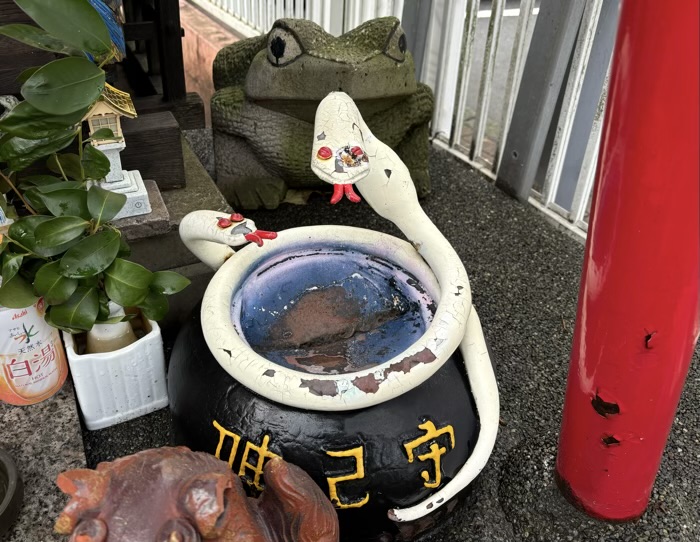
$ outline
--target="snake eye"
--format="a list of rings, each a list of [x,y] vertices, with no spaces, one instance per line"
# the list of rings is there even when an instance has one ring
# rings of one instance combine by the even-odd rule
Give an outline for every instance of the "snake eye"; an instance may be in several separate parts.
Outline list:
[[[390,38],[384,51],[384,54],[389,57],[398,62],[404,62],[407,50],[407,41],[406,36],[401,26],[397,24]]]
[[[317,157],[321,160],[327,160],[331,158],[333,154],[331,149],[329,147],[325,146],[320,148],[319,148],[317,152]]]
[[[356,158],[357,158],[361,157],[364,153],[360,146],[355,146],[350,149],[350,153]]]
[[[267,57],[270,63],[277,67],[282,67],[292,62],[302,55],[303,51],[302,47],[294,34],[290,31],[281,27],[275,27],[269,32],[267,43]]]

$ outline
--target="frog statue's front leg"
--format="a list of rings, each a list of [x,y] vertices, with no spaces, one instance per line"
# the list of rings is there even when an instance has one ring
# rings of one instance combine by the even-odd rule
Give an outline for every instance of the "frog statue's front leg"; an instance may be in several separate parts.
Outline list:
[[[212,118],[217,179],[217,185],[226,199],[236,209],[276,208],[285,198],[288,188],[287,182],[283,177],[282,158],[276,142],[268,140],[271,134],[279,135],[279,131],[269,127],[277,126],[275,115],[247,102],[242,85],[219,89],[212,98]]]

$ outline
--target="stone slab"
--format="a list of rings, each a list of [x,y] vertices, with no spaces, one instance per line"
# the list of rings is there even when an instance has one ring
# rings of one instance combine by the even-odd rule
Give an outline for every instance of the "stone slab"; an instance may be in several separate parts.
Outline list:
[[[68,500],[55,485],[55,479],[60,472],[75,468],[84,468],[86,463],[79,418],[72,384],[69,379],[61,390],[51,398],[35,405],[21,407],[13,406],[0,402],[0,447],[6,449],[13,458],[24,480],[24,504],[17,522],[3,542],[65,542],[66,538],[53,534],[53,524]]]
[[[172,225],[178,225],[183,217],[193,210],[206,209],[230,213],[231,208],[187,141],[183,137],[182,141],[183,149],[183,155],[187,184],[182,190],[163,192],[163,198],[170,212]]]

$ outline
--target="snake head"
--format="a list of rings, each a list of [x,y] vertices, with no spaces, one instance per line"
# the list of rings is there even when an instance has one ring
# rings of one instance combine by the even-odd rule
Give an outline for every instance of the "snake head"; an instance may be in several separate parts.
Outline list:
[[[217,217],[217,227],[221,230],[228,230],[227,232],[231,237],[226,243],[232,246],[243,244],[246,241],[255,243],[259,246],[263,246],[263,240],[271,240],[277,238],[277,233],[263,230],[258,230],[252,220],[244,218],[242,214],[238,213],[234,213],[227,217],[221,216]]]
[[[363,131],[364,122],[355,104],[347,94],[340,92],[333,92],[321,101],[316,112],[314,137],[311,160],[311,169],[320,179],[334,186],[334,195],[330,203],[337,203],[345,194],[352,202],[359,202],[360,198],[353,190],[352,185],[370,174],[370,161],[365,149]]]

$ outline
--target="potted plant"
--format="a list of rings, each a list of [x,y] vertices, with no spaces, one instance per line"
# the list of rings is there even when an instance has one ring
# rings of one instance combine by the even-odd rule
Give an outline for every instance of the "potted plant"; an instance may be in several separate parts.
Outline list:
[[[99,183],[110,172],[110,161],[90,140],[113,136],[109,129],[99,130],[84,140],[81,120],[102,93],[105,85],[103,66],[118,54],[102,19],[87,0],[15,0],[18,5],[40,26],[13,24],[0,27],[0,34],[55,53],[61,57],[41,67],[25,70],[21,75],[23,100],[0,119],[0,187],[5,195],[3,204],[16,210],[17,216],[0,242],[2,273],[0,306],[11,308],[29,307],[43,297],[46,323],[63,331],[79,401],[89,429],[106,426],[166,405],[162,343],[156,322],[168,312],[167,296],[181,291],[190,281],[175,272],[153,272],[127,259],[130,251],[118,228],[110,222],[125,205],[126,196],[103,189]],[[86,356],[82,350],[84,335],[94,329],[104,333],[105,327],[130,321],[146,334],[135,343],[116,352]],[[151,376],[156,368],[162,374],[138,385],[139,375]],[[135,366],[135,360],[144,363],[151,359],[153,367]],[[58,153],[73,144],[76,152]],[[116,306],[127,308],[126,312],[114,310]],[[128,386],[121,381],[128,377]]]

